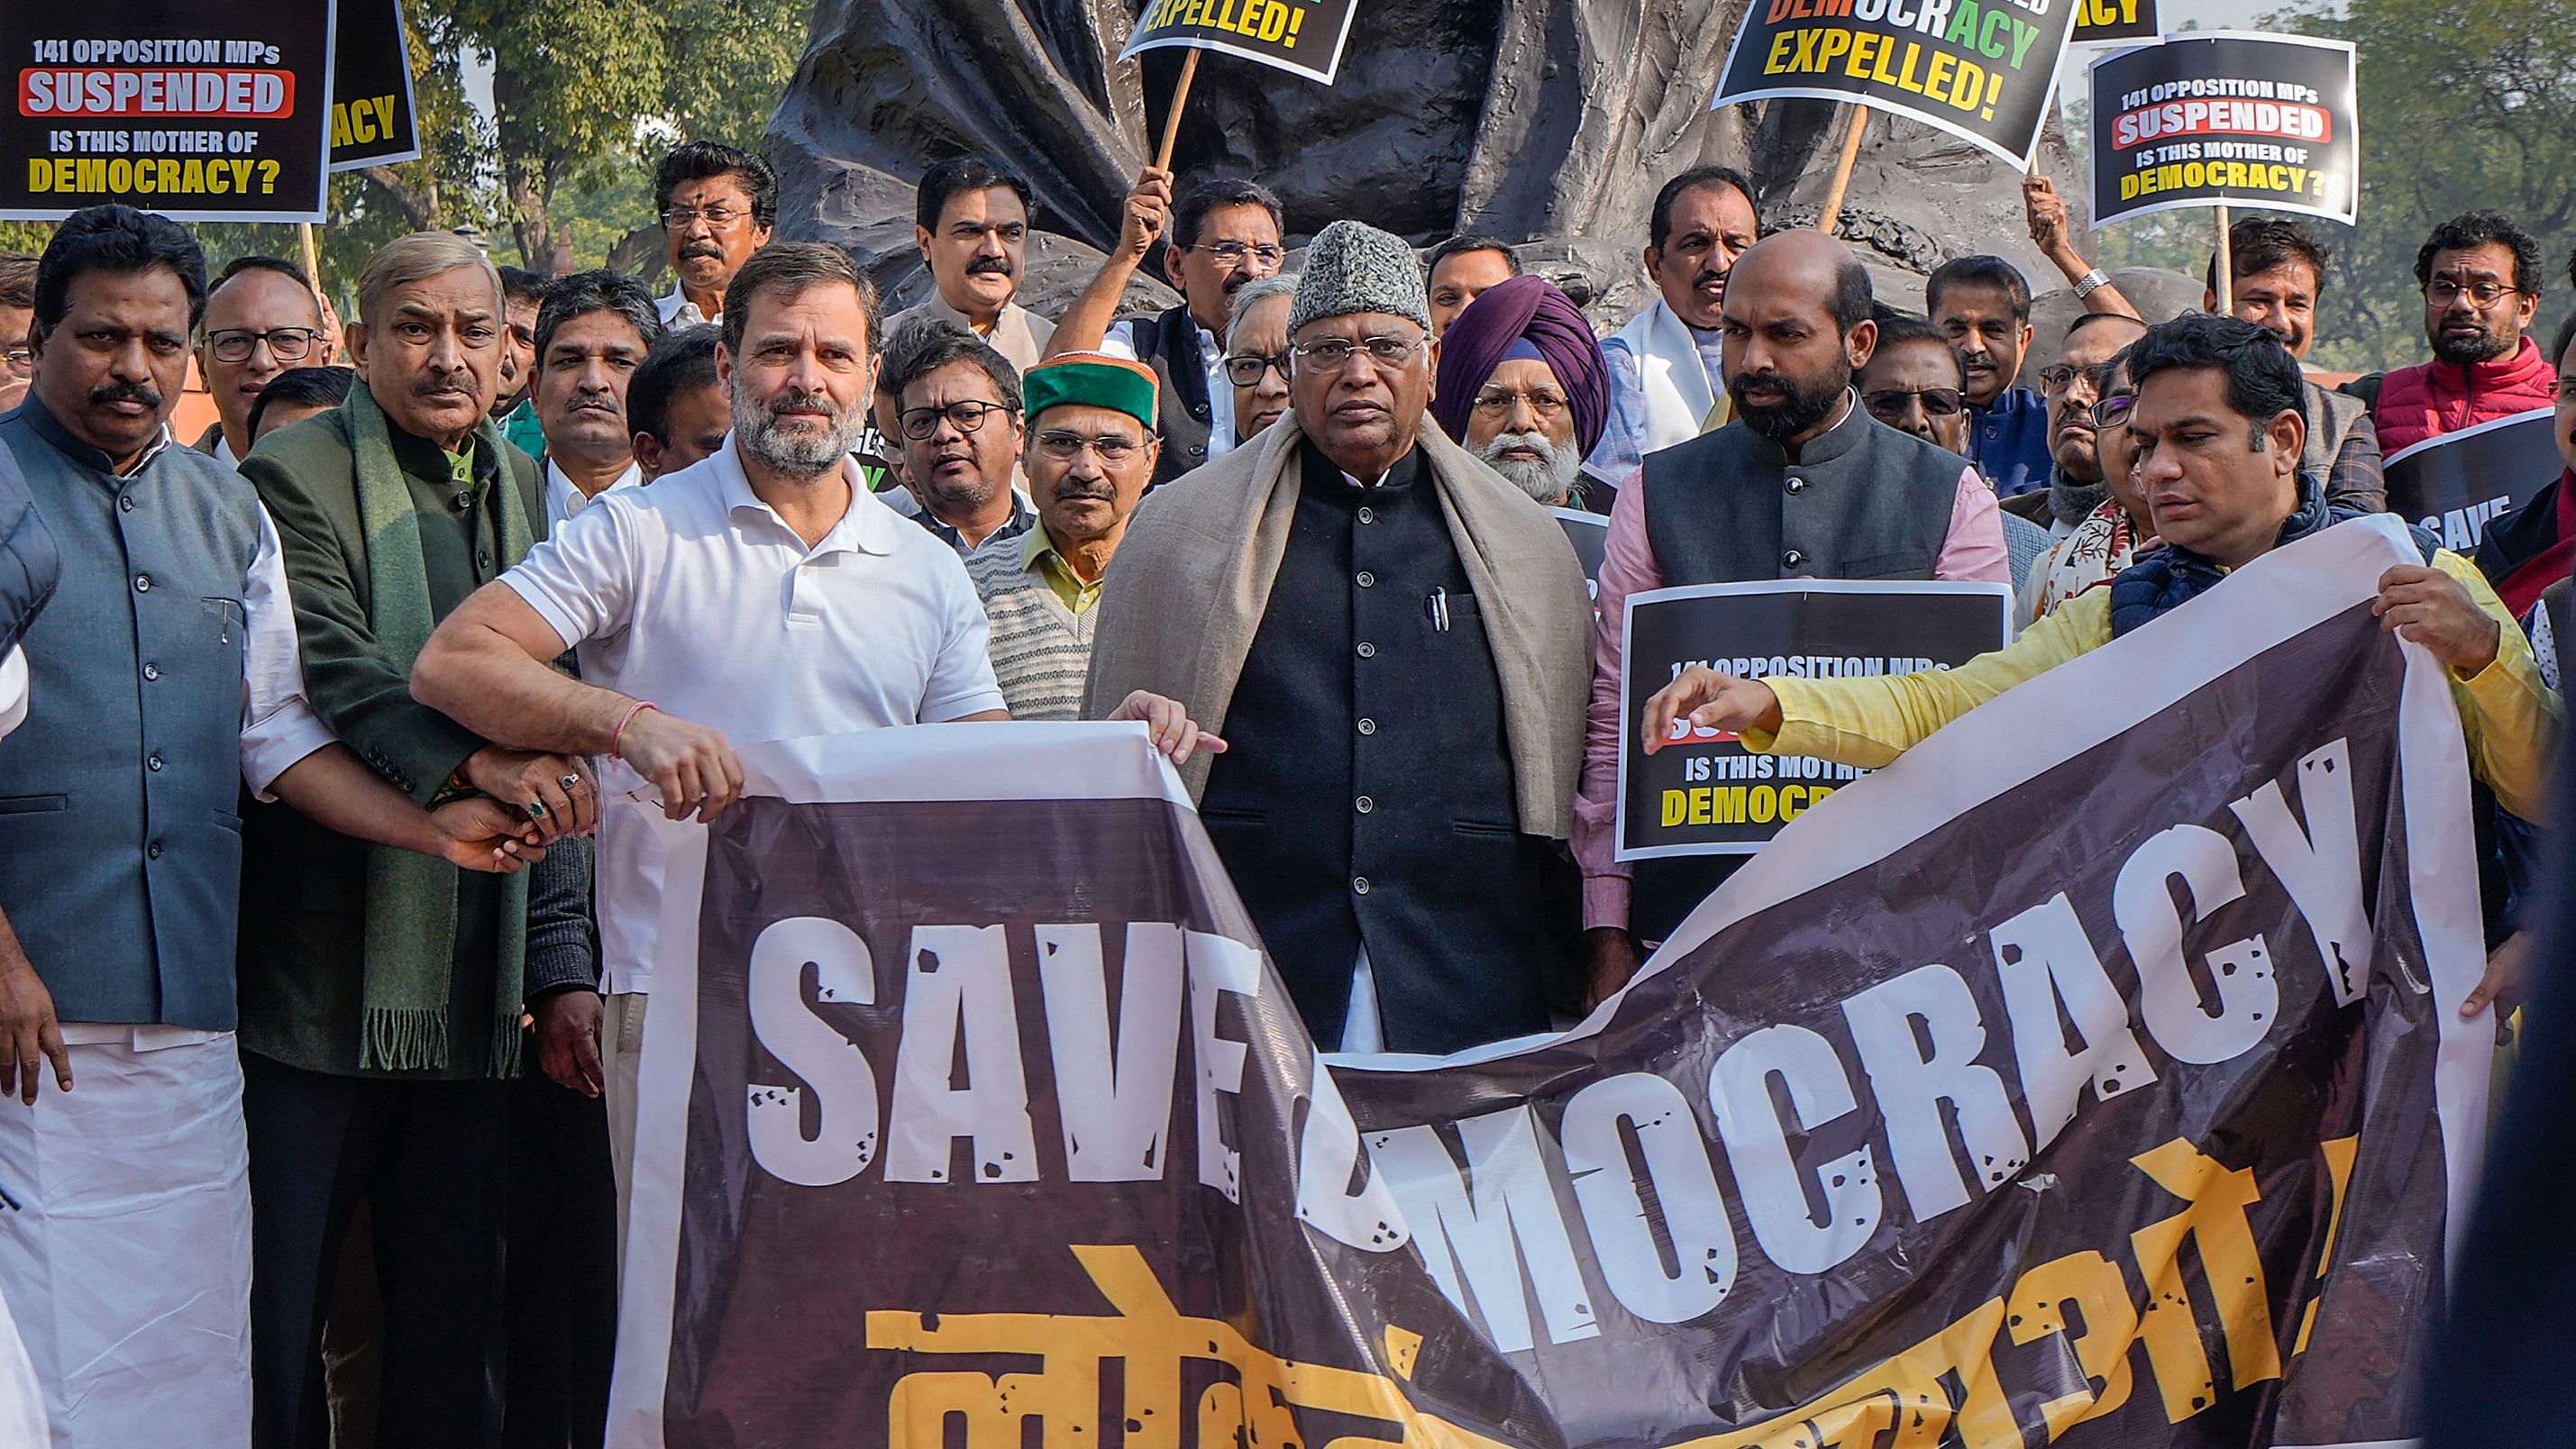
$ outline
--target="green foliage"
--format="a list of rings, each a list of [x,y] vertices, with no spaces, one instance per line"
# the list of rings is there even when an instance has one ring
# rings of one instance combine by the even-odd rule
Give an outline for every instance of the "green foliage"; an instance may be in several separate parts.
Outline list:
[[[2426,356],[2422,302],[2411,272],[2418,247],[2438,222],[2475,207],[2501,208],[2541,237],[2549,273],[2535,332],[2543,337],[2571,305],[2565,294],[2569,243],[2576,240],[2576,0],[2532,0],[2515,6],[2454,4],[2444,0],[2299,0],[2295,9],[2264,17],[2259,27],[2355,41],[2358,47],[2363,181],[2356,227],[2318,224],[2334,254],[2321,308],[2316,367],[2369,372],[2420,361]],[[2198,275],[2208,262],[2212,232],[2208,212],[2187,210],[2114,225],[2101,234],[2103,265],[2162,265]]]

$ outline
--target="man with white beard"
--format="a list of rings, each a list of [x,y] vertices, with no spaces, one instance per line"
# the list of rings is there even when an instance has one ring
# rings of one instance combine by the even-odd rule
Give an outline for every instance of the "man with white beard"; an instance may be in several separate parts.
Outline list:
[[[1542,504],[1607,513],[1616,489],[1582,472],[1582,463],[1604,431],[1608,412],[1608,371],[1598,342],[1579,307],[1557,287],[1538,276],[1520,276],[1485,290],[1455,318],[1442,336],[1433,415],[1471,453]]]

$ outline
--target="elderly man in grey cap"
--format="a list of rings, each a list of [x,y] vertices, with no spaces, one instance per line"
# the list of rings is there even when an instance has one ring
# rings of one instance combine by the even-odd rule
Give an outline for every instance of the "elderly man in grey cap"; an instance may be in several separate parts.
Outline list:
[[[1579,767],[1592,618],[1581,568],[1551,515],[1425,421],[1437,353],[1417,261],[1400,238],[1344,220],[1316,235],[1289,314],[1292,412],[1233,452],[1145,500],[1106,576],[1089,682],[1090,718],[1141,690],[1171,699],[1229,746],[1182,767],[1209,833],[1317,1042],[1346,1051],[1446,1052],[1547,1027],[1548,998],[1574,943],[1565,842]]]

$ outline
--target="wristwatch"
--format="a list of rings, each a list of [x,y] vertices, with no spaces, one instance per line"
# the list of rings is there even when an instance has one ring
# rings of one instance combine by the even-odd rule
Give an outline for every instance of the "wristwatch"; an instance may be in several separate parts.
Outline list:
[[[2098,267],[2094,267],[2073,283],[2073,293],[2079,299],[2088,298],[2090,294],[2104,286],[2109,284],[2110,279],[2107,274]]]

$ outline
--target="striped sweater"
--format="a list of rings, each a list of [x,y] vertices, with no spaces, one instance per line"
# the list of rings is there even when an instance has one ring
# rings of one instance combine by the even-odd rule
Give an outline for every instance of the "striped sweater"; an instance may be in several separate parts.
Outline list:
[[[990,661],[1012,717],[1021,720],[1079,720],[1099,609],[1092,608],[1077,616],[1060,600],[1021,547],[978,550],[965,561],[990,621]]]

